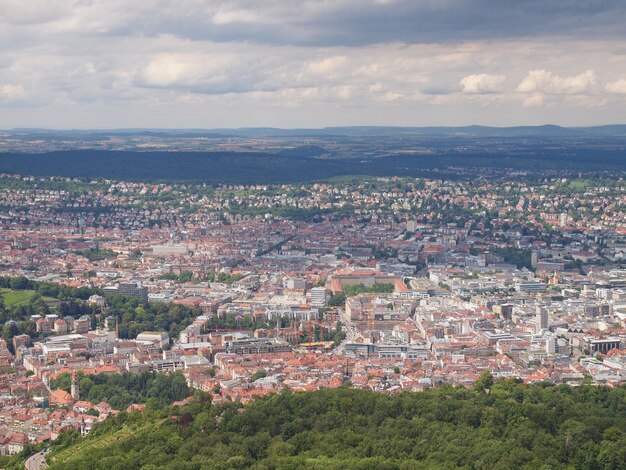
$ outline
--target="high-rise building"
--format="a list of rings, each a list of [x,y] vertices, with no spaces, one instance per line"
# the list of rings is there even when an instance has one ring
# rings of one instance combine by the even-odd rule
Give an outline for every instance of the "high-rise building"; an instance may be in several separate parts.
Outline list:
[[[327,290],[323,287],[315,287],[310,290],[311,305],[316,306],[325,306],[327,302]]]
[[[550,335],[546,335],[546,353],[549,354],[555,354],[557,349],[557,339],[556,335],[552,334],[548,334]]]
[[[535,322],[536,331],[539,332],[548,329],[548,313],[545,307],[537,307]]]

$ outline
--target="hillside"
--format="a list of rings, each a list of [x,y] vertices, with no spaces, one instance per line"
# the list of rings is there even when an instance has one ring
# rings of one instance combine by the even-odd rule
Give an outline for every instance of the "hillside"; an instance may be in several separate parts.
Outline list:
[[[491,469],[536,468],[549,469],[574,468],[619,469],[626,463],[626,388],[613,389],[593,386],[570,387],[542,384],[527,386],[511,380],[495,383],[489,393],[479,387],[472,389],[445,387],[418,393],[404,393],[394,396],[345,388],[305,393],[284,392],[267,399],[260,399],[241,410],[237,404],[211,405],[207,396],[197,393],[195,402],[188,406],[128,414],[106,421],[83,440],[74,433],[63,435],[52,448],[49,458],[51,469],[170,469],[175,470],[244,468],[267,469],[391,469],[464,468]],[[488,385],[488,378],[483,378],[482,385]]]

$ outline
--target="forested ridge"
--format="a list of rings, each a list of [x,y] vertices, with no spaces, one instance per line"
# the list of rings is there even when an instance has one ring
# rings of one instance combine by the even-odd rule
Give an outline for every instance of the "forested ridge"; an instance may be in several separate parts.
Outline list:
[[[40,176],[57,176],[95,178],[109,178],[136,181],[201,181],[220,184],[229,183],[279,183],[317,181],[340,176],[368,175],[373,176],[407,176],[411,177],[452,178],[458,176],[458,169],[481,168],[525,170],[594,171],[625,171],[624,156],[622,149],[581,149],[574,147],[559,149],[550,147],[540,148],[531,147],[522,151],[498,155],[482,152],[462,152],[443,150],[431,155],[381,155],[377,158],[341,159],[328,159],[312,158],[307,151],[302,154],[250,152],[128,151],[72,150],[36,154],[22,153],[0,153],[0,173]]]
[[[306,393],[285,392],[253,402],[244,408],[237,404],[210,404],[210,396],[197,392],[193,403],[184,407],[148,408],[143,412],[123,413],[102,423],[84,440],[74,432],[63,434],[52,446],[52,452],[48,459],[51,469],[157,469],[185,470],[246,468],[261,469],[410,469],[451,468],[486,469],[541,468],[621,469],[626,466],[626,388],[540,384],[527,386],[509,378],[492,385],[483,379],[472,389],[445,386],[417,393],[407,392],[392,396],[345,387]]]

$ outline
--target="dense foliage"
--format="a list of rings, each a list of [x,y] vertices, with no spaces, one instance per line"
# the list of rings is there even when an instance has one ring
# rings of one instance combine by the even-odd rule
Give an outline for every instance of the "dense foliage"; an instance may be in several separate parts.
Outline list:
[[[82,441],[75,434],[61,436],[49,459],[52,469],[167,469],[184,470],[248,468],[261,469],[394,469],[451,468],[502,469],[533,468],[552,469],[565,468],[622,469],[626,461],[626,389],[589,386],[574,387],[543,384],[527,386],[508,379],[492,385],[488,377],[483,377],[480,386],[470,389],[447,386],[418,393],[404,393],[394,396],[344,388],[294,394],[288,391],[254,402],[241,411],[237,404],[210,405],[207,397],[199,393],[195,402],[186,407],[147,411],[144,415],[121,413],[119,417],[106,421]],[[482,385],[491,387],[488,393]]]
[[[85,287],[74,288],[54,283],[31,281],[24,277],[0,277],[0,289],[11,289],[10,294],[24,293],[24,301],[9,306],[3,301],[9,294],[5,292],[0,298],[0,324],[10,319],[16,322],[4,324],[2,333],[5,340],[10,344],[13,337],[18,334],[28,334],[33,337],[38,337],[35,322],[31,320],[31,316],[55,313],[63,317],[69,316],[77,318],[83,315],[90,315],[95,321],[95,315],[101,313],[101,308],[84,301],[94,294],[102,294],[99,290]],[[144,331],[166,331],[173,339],[201,313],[200,309],[195,309],[172,303],[149,303],[137,297],[130,297],[117,294],[108,297],[109,307],[100,316],[99,325],[103,325],[105,316],[114,316],[118,318],[118,330],[120,339],[132,339]]]
[[[84,375],[80,372],[77,377],[80,393],[80,399],[89,401],[95,404],[105,401],[115,409],[122,410],[135,403],[150,403],[153,408],[161,408],[175,401],[182,400],[192,394],[183,375],[178,372],[167,375],[148,372],[138,374]],[[67,373],[63,373],[49,383],[52,390],[60,388],[69,392],[71,385],[71,376]]]
[[[346,296],[351,297],[363,293],[390,293],[394,291],[394,285],[389,283],[374,283],[373,286],[367,286],[361,283],[353,285],[347,285],[343,287]]]
[[[108,249],[93,248],[84,249],[78,251],[75,253],[85,257],[90,261],[99,261],[104,259],[109,258],[115,257],[118,253],[112,250]]]
[[[166,331],[173,338],[178,337],[181,331],[193,321],[202,311],[195,309],[172,303],[149,303],[138,298],[115,295],[108,298],[110,306],[107,315],[118,317],[118,328],[119,338],[133,339],[140,333],[146,331]]]
[[[382,176],[439,177],[454,178],[463,173],[462,169],[481,168],[529,170],[598,171],[624,171],[623,153],[620,148],[591,148],[578,145],[545,145],[515,141],[515,150],[495,152],[439,148],[429,155],[407,154],[388,156],[384,155],[354,159],[341,158],[333,159],[313,158],[305,153],[301,155],[288,155],[277,153],[245,152],[123,151],[71,150],[35,154],[19,153],[3,153],[0,162],[0,173],[14,173],[37,176],[57,176],[118,179],[146,181],[205,181],[211,183],[274,183],[316,181],[341,176],[359,175]],[[450,171],[451,167],[462,171]]]

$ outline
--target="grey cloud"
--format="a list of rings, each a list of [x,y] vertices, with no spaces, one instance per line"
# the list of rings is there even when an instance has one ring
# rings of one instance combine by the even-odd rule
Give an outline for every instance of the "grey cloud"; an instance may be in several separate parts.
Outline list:
[[[529,37],[539,34],[572,37],[591,36],[626,37],[626,5],[622,1],[590,0],[547,1],[543,0],[518,0],[514,2],[494,0],[399,0],[383,4],[372,0],[294,2],[290,0],[263,0],[265,1],[211,2],[180,2],[179,11],[170,12],[172,16],[153,14],[147,23],[138,19],[126,24],[147,34],[157,34],[165,31],[183,37],[216,41],[244,41],[272,44],[286,44],[304,46],[353,46],[391,42],[420,43]]]
[[[394,42],[409,44],[532,37],[538,35],[569,37],[626,37],[626,3],[619,0],[573,0],[561,1],[539,0],[399,0],[384,2],[373,0],[311,0],[302,2],[290,0],[238,0],[224,1],[180,0],[176,2],[160,0],[144,0],[133,2],[118,0],[75,1],[45,0],[40,8],[22,0],[0,0],[0,24],[34,24],[51,27],[49,32],[133,36],[154,36],[169,34],[194,40],[208,40],[218,42],[240,41],[266,44],[326,47],[335,46],[355,46]]]
[[[369,0],[232,0],[228,1],[172,0],[0,0],[0,105],[11,112],[0,113],[0,126],[26,125],[119,126],[119,116],[129,116],[125,123],[136,126],[165,125],[176,117],[189,126],[258,125],[407,124],[464,123],[544,122],[549,118],[560,124],[583,118],[595,123],[623,119],[626,67],[624,44],[626,17],[622,3],[605,1]],[[599,106],[582,113],[573,112],[581,107]],[[176,120],[170,126],[184,125]]]

